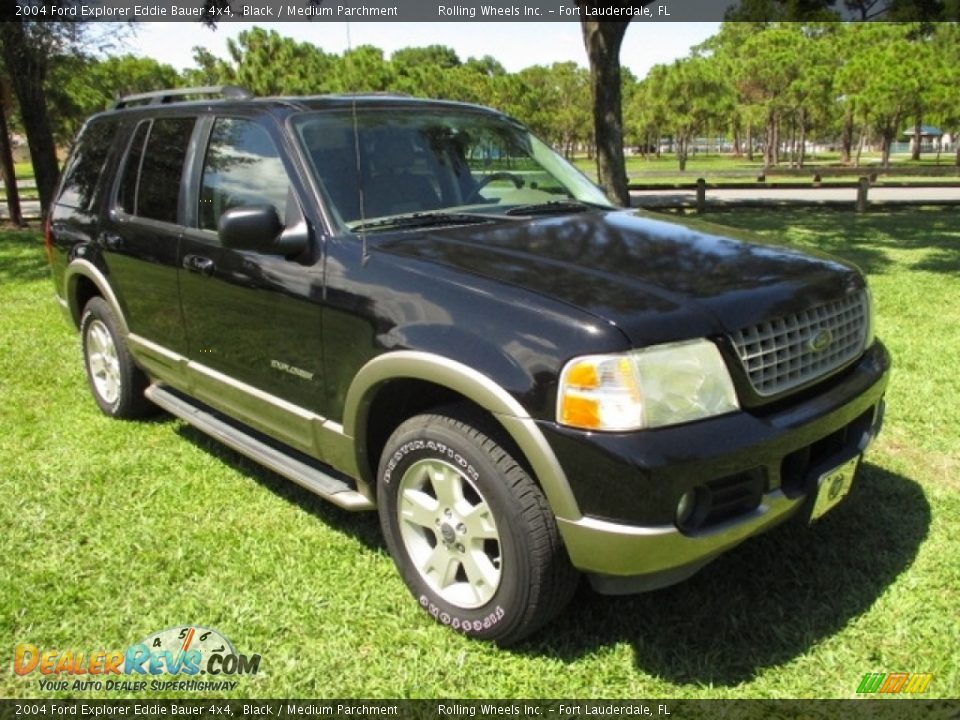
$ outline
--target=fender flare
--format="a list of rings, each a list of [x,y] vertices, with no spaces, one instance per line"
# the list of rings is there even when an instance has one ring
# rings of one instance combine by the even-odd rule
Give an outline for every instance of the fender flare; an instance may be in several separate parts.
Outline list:
[[[79,327],[81,314],[83,309],[77,306],[76,285],[79,278],[83,277],[91,281],[96,286],[104,300],[109,304],[123,335],[129,334],[129,329],[118,300],[105,275],[90,261],[83,259],[75,259],[67,266],[64,277],[66,300],[75,325]]]
[[[582,516],[568,481],[554,453],[534,420],[513,396],[491,378],[468,366],[440,355],[420,351],[398,350],[380,355],[371,360],[357,372],[347,392],[343,422],[344,433],[354,439],[358,467],[363,467],[367,416],[378,387],[387,381],[401,379],[416,379],[442,386],[460,394],[492,414],[517,445],[534,472],[557,519],[578,521]]]

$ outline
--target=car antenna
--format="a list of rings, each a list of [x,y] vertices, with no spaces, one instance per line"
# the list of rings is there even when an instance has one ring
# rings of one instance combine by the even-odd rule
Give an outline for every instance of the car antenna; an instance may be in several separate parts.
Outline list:
[[[369,258],[367,240],[367,232],[363,229],[366,223],[363,181],[359,135],[359,126],[357,112],[357,92],[355,87],[351,93],[351,104],[355,155],[360,218],[360,229],[362,245],[362,264],[366,265]],[[347,61],[351,66],[353,62],[352,53],[352,45],[349,21],[346,25],[347,41]]]

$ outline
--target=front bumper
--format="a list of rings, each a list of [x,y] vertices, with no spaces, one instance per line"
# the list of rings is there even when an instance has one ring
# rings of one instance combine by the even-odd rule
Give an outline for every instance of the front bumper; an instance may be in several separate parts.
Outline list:
[[[544,431],[569,479],[584,516],[557,520],[573,566],[587,573],[597,591],[615,594],[655,589],[681,581],[726,550],[800,512],[809,513],[816,481],[823,473],[862,453],[881,429],[884,397],[891,359],[879,341],[841,379],[829,384],[827,390],[762,417],[745,412],[653,432],[618,435],[575,433],[556,427]],[[729,478],[743,478],[742,486],[755,488],[755,496],[744,495],[744,504],[697,527],[680,529],[674,520],[679,496],[688,489],[715,485],[730,488]]]

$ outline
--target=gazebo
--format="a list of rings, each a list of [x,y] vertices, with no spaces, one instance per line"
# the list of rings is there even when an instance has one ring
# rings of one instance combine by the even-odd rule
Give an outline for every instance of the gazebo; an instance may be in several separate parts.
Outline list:
[[[926,150],[933,151],[943,136],[943,132],[939,128],[929,125],[922,125],[919,140],[921,151]],[[912,144],[918,142],[914,135],[916,130],[912,127],[902,133],[907,137]]]

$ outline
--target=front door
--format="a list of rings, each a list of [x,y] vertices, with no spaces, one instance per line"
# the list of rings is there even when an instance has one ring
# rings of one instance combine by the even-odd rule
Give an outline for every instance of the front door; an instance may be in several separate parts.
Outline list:
[[[216,230],[220,215],[230,207],[271,204],[288,224],[302,217],[300,204],[290,181],[290,170],[284,163],[273,127],[253,119],[230,117],[210,118],[205,151],[192,181],[198,201],[179,244],[180,292],[193,378],[192,392],[204,401],[306,452],[315,452],[312,424],[323,408],[322,275],[320,263],[221,247]]]

